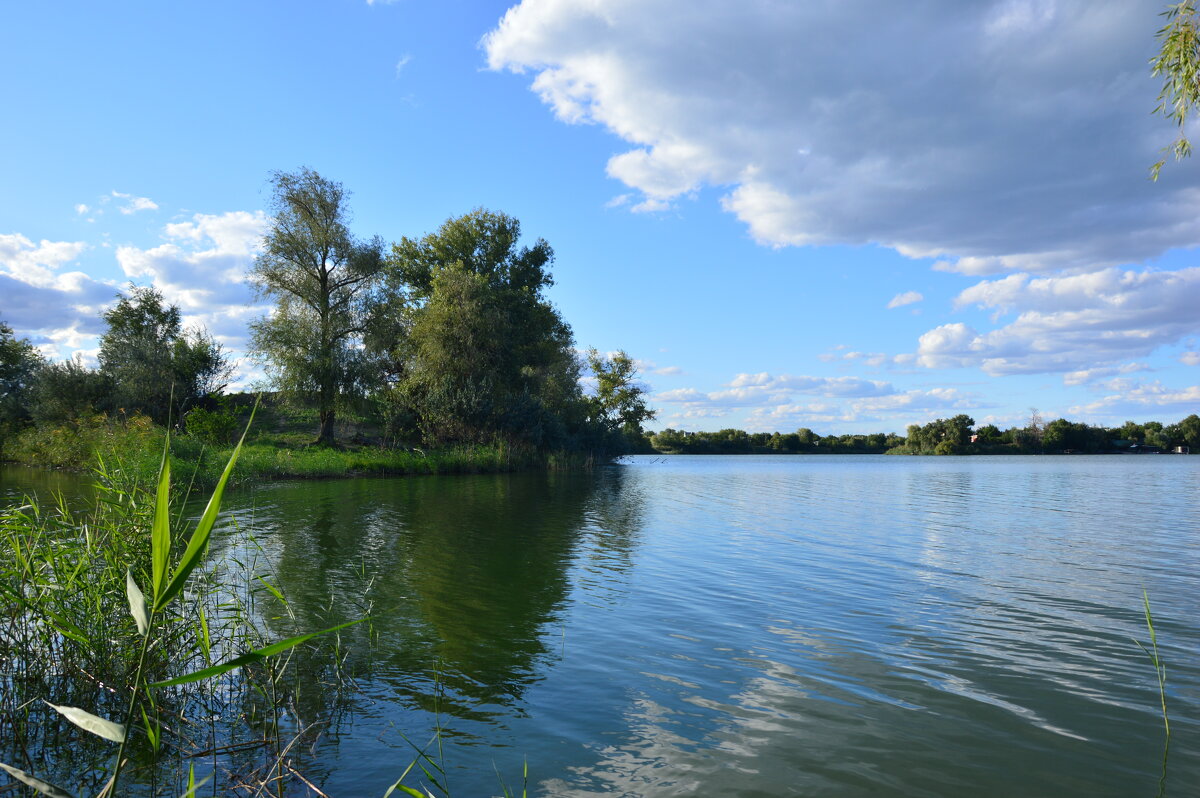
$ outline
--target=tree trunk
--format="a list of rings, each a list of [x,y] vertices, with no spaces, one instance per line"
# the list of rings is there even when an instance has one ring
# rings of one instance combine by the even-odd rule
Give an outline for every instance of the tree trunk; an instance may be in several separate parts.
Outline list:
[[[334,445],[335,441],[334,431],[335,415],[335,411],[333,409],[320,411],[320,423],[319,434],[316,443],[326,445]]]

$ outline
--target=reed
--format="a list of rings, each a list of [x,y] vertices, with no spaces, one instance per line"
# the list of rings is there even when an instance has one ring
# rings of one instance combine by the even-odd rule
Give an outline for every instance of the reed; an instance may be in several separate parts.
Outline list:
[[[1147,591],[1143,589],[1144,615],[1149,634],[1150,645],[1148,649],[1141,641],[1133,640],[1149,658],[1155,670],[1164,729],[1164,742],[1161,771],[1158,787],[1158,797],[1162,798],[1166,793],[1167,767],[1171,738],[1171,733],[1166,698],[1166,666],[1161,658],[1157,644],[1157,637]]]
[[[197,786],[194,767],[182,763],[197,755],[196,732],[205,713],[211,719],[214,701],[224,710],[249,704],[256,693],[267,703],[266,769],[257,768],[258,792],[283,792],[285,753],[279,716],[286,663],[278,658],[318,636],[336,632],[356,621],[266,644],[248,609],[251,586],[240,599],[234,585],[221,583],[203,565],[225,490],[243,447],[235,446],[201,515],[190,531],[172,514],[171,461],[164,438],[157,478],[150,484],[113,461],[100,463],[96,504],[81,515],[61,500],[46,508],[31,499],[0,512],[0,733],[5,757],[22,765],[0,763],[0,769],[39,793],[59,798],[73,794],[57,783],[68,777],[75,789],[99,788],[98,797],[128,793],[123,784],[131,768],[150,795],[171,783],[193,794]],[[285,605],[284,595],[264,578],[256,580]],[[228,753],[239,746],[226,739],[209,747]]]

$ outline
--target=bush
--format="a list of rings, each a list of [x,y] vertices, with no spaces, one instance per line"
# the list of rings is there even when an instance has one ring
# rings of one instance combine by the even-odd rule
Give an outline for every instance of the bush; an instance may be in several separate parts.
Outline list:
[[[214,445],[230,445],[238,428],[238,420],[231,411],[224,406],[220,406],[215,410],[210,410],[202,407],[193,409],[185,415],[185,428],[187,434],[194,437],[207,444]]]

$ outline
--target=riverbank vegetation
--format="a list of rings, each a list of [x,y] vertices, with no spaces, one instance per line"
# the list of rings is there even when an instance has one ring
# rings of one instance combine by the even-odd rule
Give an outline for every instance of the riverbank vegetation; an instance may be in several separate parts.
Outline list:
[[[670,428],[644,436],[639,446],[650,446],[649,451],[667,454],[879,454],[952,455],[995,454],[1147,453],[1200,451],[1200,416],[1193,414],[1176,423],[1166,425],[1156,421],[1141,423],[1129,421],[1120,427],[1106,428],[1060,418],[1046,424],[1035,410],[1026,424],[1001,430],[992,424],[976,426],[974,419],[964,413],[949,419],[938,419],[923,425],[909,425],[906,437],[888,433],[831,435],[822,436],[805,427],[791,433],[746,432],[738,429],[725,429],[715,432],[685,432]]]
[[[263,430],[248,442],[238,477],[311,477],[369,473],[444,473],[592,462],[644,446],[642,424],[653,417],[631,356],[577,350],[571,327],[546,297],[555,253],[544,239],[523,246],[519,221],[505,214],[477,209],[420,238],[403,237],[388,249],[381,238],[358,239],[348,229],[347,191],[308,168],[272,176],[274,220],[249,276],[261,296],[274,301],[272,312],[250,324],[251,351],[270,391]],[[115,457],[144,476],[151,471],[167,425],[176,429],[171,453],[210,483],[214,480],[250,400],[224,394],[233,370],[225,350],[206,330],[184,328],[180,311],[153,288],[131,286],[102,317],[105,328],[95,369],[78,360],[47,363],[32,346],[0,323],[0,457],[34,465],[87,469],[101,456]],[[311,426],[305,434],[295,428],[300,419]]]
[[[287,599],[263,563],[245,553],[205,564],[209,538],[217,522],[223,491],[239,451],[236,447],[199,520],[184,523],[183,496],[171,489],[170,462],[163,458],[157,479],[143,483],[130,473],[100,468],[92,504],[83,509],[31,499],[0,509],[0,585],[0,769],[44,796],[195,794],[198,770],[203,782],[214,778],[213,793],[283,794],[284,783],[303,778],[288,751],[306,732],[295,716],[295,698],[326,681],[336,686],[343,657],[339,635],[314,642],[323,632],[297,631]],[[315,680],[310,670],[302,681],[291,656],[317,656],[327,664]],[[342,632],[353,623],[338,623],[325,632]],[[293,632],[279,640],[279,628]],[[359,621],[370,616],[364,605]]]

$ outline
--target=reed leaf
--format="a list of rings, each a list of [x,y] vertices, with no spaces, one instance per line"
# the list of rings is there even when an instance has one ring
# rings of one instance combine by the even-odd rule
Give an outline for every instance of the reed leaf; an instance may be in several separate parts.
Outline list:
[[[51,798],[75,798],[72,794],[55,785],[40,779],[27,772],[0,762],[0,768],[14,778],[30,787],[38,792]]]
[[[167,606],[172,599],[181,592],[188,577],[201,560],[207,547],[208,541],[219,512],[224,490],[238,458],[257,410],[257,402],[242,435],[232,453],[221,477],[213,491],[205,510],[193,533],[173,575],[162,593],[156,595],[154,611],[159,611]]]
[[[147,635],[149,627],[149,620],[147,615],[145,597],[133,578],[131,570],[127,568],[126,578],[127,597],[131,614],[135,620],[139,634],[143,636]]]
[[[151,542],[152,568],[152,581],[153,593],[156,598],[161,595],[168,565],[171,541],[169,515],[170,463],[164,452],[164,456],[160,470],[155,503]]]
[[[33,604],[26,600],[20,593],[6,585],[0,584],[0,591],[7,595],[9,599],[20,606],[45,618],[64,636],[86,647],[91,647],[91,642],[79,627],[65,618],[61,614],[48,609],[40,604]]]
[[[84,730],[110,741],[121,743],[125,740],[125,727],[121,724],[116,723],[97,716],[75,707],[56,705],[49,702],[45,702],[75,725]]]
[[[186,684],[214,677],[248,664],[260,661],[270,656],[280,653],[316,637],[336,631],[360,623],[363,619],[358,619],[331,628],[286,639],[238,656],[219,664],[182,676],[149,684],[148,687],[155,688]]]

